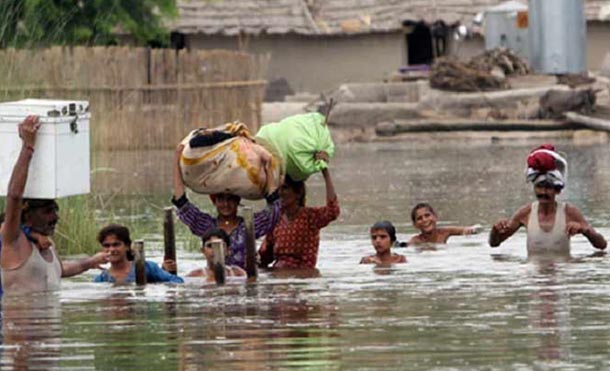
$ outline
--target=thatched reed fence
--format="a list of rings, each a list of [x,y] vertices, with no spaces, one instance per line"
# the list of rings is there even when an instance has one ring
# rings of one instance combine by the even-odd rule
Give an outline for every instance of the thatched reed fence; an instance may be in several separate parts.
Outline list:
[[[197,127],[210,127],[237,120],[244,122],[255,132],[260,125],[261,110],[268,56],[253,56],[248,54],[228,51],[194,51],[121,47],[57,47],[38,50],[0,50],[0,101],[34,98],[88,100],[92,111],[91,136],[93,149],[100,150],[162,149],[174,147],[187,132]]]

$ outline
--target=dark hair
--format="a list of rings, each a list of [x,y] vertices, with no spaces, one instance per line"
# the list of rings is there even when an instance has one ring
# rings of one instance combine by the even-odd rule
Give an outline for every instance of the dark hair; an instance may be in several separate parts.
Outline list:
[[[228,234],[223,230],[219,228],[213,228],[209,230],[202,236],[202,242],[204,243],[210,239],[210,238],[215,237],[222,239],[224,241],[227,248],[228,250],[230,247],[230,238]]]
[[[305,182],[303,181],[298,181],[294,180],[288,175],[285,176],[284,185],[285,185],[291,188],[295,193],[300,194],[301,194],[301,196],[298,201],[298,205],[301,206],[305,206],[306,194],[306,189]]]
[[[215,204],[218,197],[226,197],[229,199],[235,201],[238,205],[241,201],[241,197],[237,195],[228,193],[220,193],[216,194],[213,194],[209,196],[213,203]]]
[[[133,252],[131,248],[132,241],[130,237],[130,233],[128,228],[122,225],[116,224],[111,224],[104,227],[98,232],[97,239],[101,245],[108,236],[113,235],[119,240],[125,244],[128,248],[127,254],[127,259],[130,261],[134,260],[134,256]]]
[[[46,207],[52,205],[59,209],[57,202],[53,199],[42,199],[28,198],[24,198],[22,201],[23,206],[21,214],[21,223],[25,223],[25,219],[29,212],[33,210]]]
[[[0,225],[4,222],[5,214],[6,213],[2,212],[0,214]]]
[[[437,215],[436,213],[430,204],[423,202],[421,203],[419,203],[412,209],[411,214],[411,218],[413,223],[415,223],[416,213],[419,209],[426,208],[434,215],[436,216]]]
[[[388,221],[379,221],[374,224],[370,227],[371,232],[375,230],[385,230],[388,234],[391,240],[391,242],[395,242],[397,240],[396,235],[396,230],[392,223]]]

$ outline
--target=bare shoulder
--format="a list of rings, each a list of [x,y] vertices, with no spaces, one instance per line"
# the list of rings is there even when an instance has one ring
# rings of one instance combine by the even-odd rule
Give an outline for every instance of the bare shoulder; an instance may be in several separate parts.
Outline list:
[[[524,225],[526,224],[532,209],[532,205],[533,204],[529,203],[525,205],[524,205],[517,210],[513,215],[511,218],[511,221],[514,221]]]
[[[584,218],[582,214],[578,208],[572,204],[568,203],[566,203],[565,208],[566,217],[568,221],[580,221],[584,220]]]
[[[532,206],[531,202],[522,206],[515,212],[514,216],[520,216],[527,215],[531,212]]]
[[[394,262],[397,263],[406,263],[407,261],[406,257],[403,255],[398,254],[394,254]]]
[[[31,255],[34,248],[32,244],[27,238],[23,232],[20,232],[16,240],[11,242],[3,241],[1,251],[0,266],[4,269],[15,269],[22,265]]]
[[[360,264],[371,264],[374,262],[372,261],[373,257],[371,256],[364,256],[366,257],[362,257],[360,261]]]
[[[414,245],[417,244],[421,244],[423,242],[420,238],[419,235],[413,235],[408,242],[408,246]]]

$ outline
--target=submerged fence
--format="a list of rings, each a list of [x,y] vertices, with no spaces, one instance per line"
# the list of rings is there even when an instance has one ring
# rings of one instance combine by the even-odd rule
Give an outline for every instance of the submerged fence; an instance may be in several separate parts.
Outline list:
[[[247,124],[254,133],[260,125],[262,101],[266,82],[264,78],[269,60],[269,56],[257,56],[231,51],[195,51],[122,47],[57,47],[49,49],[31,50],[0,49],[0,101],[34,98],[77,100],[88,100],[92,111],[91,134],[93,149],[100,150],[158,149],[174,147],[187,132],[197,127],[211,127],[238,120]]]

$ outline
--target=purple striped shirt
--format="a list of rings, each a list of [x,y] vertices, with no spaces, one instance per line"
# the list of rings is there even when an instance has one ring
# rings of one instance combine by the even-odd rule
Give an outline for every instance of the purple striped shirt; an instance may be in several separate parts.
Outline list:
[[[195,205],[189,201],[176,211],[179,218],[191,231],[194,234],[201,237],[210,229],[218,227],[218,219],[198,209]],[[240,216],[238,226],[230,233],[230,252],[226,260],[226,265],[236,265],[245,268],[246,248],[246,233],[244,220]],[[280,201],[278,200],[267,206],[264,210],[254,213],[254,221],[255,237],[260,238],[271,232],[279,220],[281,215]]]

